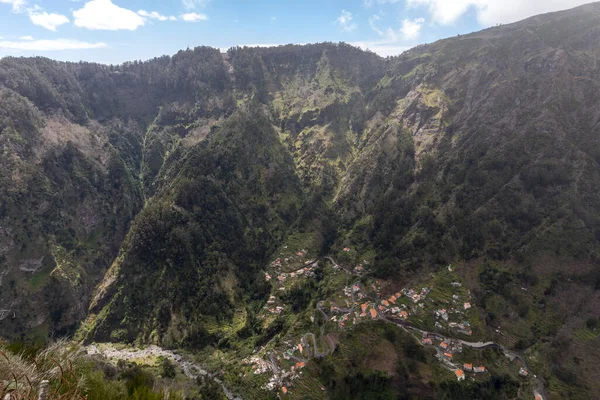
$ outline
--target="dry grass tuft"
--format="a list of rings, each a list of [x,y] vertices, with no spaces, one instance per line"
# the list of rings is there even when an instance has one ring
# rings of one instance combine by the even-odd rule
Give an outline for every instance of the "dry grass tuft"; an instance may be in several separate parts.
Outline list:
[[[83,395],[83,380],[75,371],[80,359],[81,349],[64,341],[59,341],[32,355],[14,354],[4,345],[0,343],[0,399],[21,400],[38,399],[43,380],[49,382],[47,400],[59,400],[86,399]]]

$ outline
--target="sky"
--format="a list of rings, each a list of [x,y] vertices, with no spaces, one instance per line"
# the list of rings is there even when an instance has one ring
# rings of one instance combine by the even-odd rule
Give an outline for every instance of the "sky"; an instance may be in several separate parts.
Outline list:
[[[586,0],[168,0],[0,0],[0,56],[42,56],[65,61],[89,61],[112,64],[173,54],[182,49],[205,45],[225,50],[233,46],[266,46],[292,43],[301,44],[329,41],[349,43],[375,52],[383,56],[393,56],[419,44],[432,42],[442,38],[468,33],[499,24],[514,22],[538,14],[566,9],[591,2]]]

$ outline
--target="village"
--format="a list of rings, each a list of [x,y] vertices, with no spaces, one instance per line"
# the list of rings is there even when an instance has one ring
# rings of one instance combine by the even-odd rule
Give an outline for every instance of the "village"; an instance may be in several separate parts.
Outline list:
[[[279,257],[273,261],[265,275],[265,280],[273,285],[273,291],[259,318],[265,319],[276,318],[288,307],[279,297],[297,282],[314,278],[316,269],[321,262],[329,261],[331,274],[338,277],[339,282],[354,282],[349,284],[341,284],[335,296],[316,302],[315,315],[310,317],[313,322],[319,314],[324,318],[319,334],[308,332],[293,340],[289,339],[276,349],[259,349],[254,356],[246,360],[255,375],[271,374],[263,388],[270,390],[279,390],[284,394],[290,393],[294,386],[294,382],[302,376],[304,367],[310,359],[325,357],[335,349],[335,343],[328,343],[326,331],[343,331],[366,321],[381,320],[394,324],[412,335],[419,344],[435,351],[435,357],[442,367],[452,372],[459,382],[468,378],[475,379],[490,373],[488,367],[482,363],[467,359],[463,354],[463,348],[481,349],[499,346],[492,343],[466,342],[474,333],[473,323],[477,324],[469,291],[464,288],[450,266],[444,272],[432,277],[431,282],[415,287],[392,288],[389,283],[361,277],[369,262],[365,260],[351,269],[344,268],[328,257],[320,261],[308,257],[308,252],[302,249],[290,255]],[[503,349],[506,356],[510,361],[519,363],[518,375],[525,379],[529,378],[529,370],[522,359]],[[536,396],[544,397],[536,391]]]

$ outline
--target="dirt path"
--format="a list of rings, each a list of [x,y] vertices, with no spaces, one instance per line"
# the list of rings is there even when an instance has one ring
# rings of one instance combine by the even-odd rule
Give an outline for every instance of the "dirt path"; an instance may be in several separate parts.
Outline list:
[[[95,345],[91,345],[84,348],[89,355],[99,354],[109,359],[127,360],[142,359],[157,357],[164,357],[176,363],[183,371],[187,377],[194,380],[201,376],[208,377],[218,384],[223,390],[228,400],[243,400],[240,396],[235,395],[226,387],[222,381],[213,374],[205,370],[201,366],[183,358],[182,356],[154,345],[151,345],[144,349],[123,349],[121,350],[110,347],[101,349]]]

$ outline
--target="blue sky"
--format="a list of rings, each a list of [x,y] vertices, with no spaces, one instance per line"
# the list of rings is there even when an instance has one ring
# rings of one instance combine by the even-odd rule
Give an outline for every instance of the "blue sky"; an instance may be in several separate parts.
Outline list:
[[[589,2],[589,0],[303,0],[169,0],[0,0],[0,55],[26,56],[39,55],[61,60],[77,61],[82,60],[113,64],[134,60],[143,60],[200,45],[207,45],[224,49],[237,45],[274,45],[292,43],[300,44],[327,41],[342,41],[373,50],[382,56],[395,55],[418,44],[431,42],[441,38],[471,32],[500,23],[513,22],[536,14],[570,8]]]

